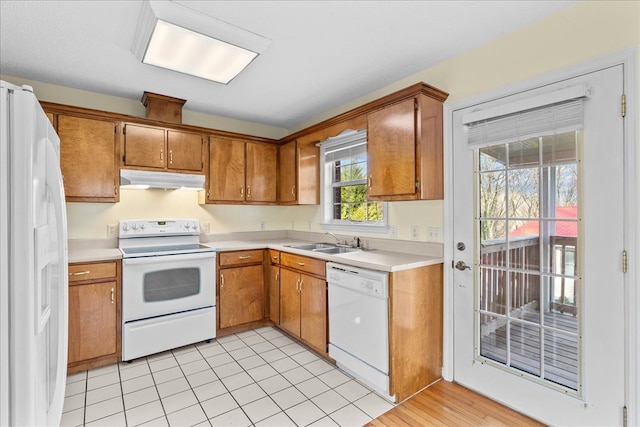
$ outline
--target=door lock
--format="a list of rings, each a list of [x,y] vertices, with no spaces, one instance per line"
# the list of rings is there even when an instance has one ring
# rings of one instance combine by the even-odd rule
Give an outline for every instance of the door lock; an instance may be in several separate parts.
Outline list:
[[[463,271],[467,269],[471,270],[471,267],[467,265],[466,264],[464,261],[459,261],[455,264],[455,268],[456,268],[461,271]]]

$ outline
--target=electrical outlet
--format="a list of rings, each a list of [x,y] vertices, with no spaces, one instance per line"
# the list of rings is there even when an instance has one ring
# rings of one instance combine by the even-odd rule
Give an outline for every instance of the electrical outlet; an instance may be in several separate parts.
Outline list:
[[[265,221],[260,221],[260,230],[263,231],[264,231],[266,226],[265,225]]]
[[[110,237],[115,237],[116,235],[117,225],[115,224],[107,224],[107,236]]]
[[[438,227],[428,227],[427,230],[427,240],[430,241],[435,242],[439,242],[440,240],[441,229]]]
[[[418,240],[419,238],[419,226],[417,225],[412,225],[411,228],[411,236],[412,240]]]
[[[209,222],[206,222],[202,223],[202,232],[206,234],[208,234],[210,231],[210,224]]]
[[[393,239],[397,239],[397,225],[392,225],[390,228],[390,237]]]

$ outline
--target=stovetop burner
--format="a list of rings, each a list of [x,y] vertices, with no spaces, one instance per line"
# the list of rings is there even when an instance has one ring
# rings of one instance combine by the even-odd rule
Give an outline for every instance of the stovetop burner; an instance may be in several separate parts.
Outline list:
[[[199,234],[200,228],[198,219],[146,219],[142,220],[120,220],[120,227],[119,246],[124,258],[130,258],[182,254],[208,252],[215,252],[214,248],[199,243]]]

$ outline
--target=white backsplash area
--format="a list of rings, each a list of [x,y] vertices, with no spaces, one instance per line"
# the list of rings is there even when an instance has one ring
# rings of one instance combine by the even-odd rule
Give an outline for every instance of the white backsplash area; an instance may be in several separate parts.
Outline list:
[[[120,203],[67,203],[68,229],[69,239],[102,239],[116,236],[108,236],[107,229],[109,224],[118,224],[119,219],[164,218],[195,218],[200,220],[203,231],[215,234],[220,233],[284,230],[321,233],[321,210],[319,205],[303,206],[212,205],[199,205],[197,191],[151,189],[145,190],[121,189]],[[388,203],[388,221],[390,228],[386,234],[370,233],[335,233],[346,236],[357,236],[363,238],[427,242],[441,243],[443,224],[443,201],[412,201]],[[440,230],[439,239],[429,239],[427,233],[430,227]],[[417,239],[413,238],[412,230],[415,225],[418,229]],[[391,226],[395,227],[396,235],[392,237]]]

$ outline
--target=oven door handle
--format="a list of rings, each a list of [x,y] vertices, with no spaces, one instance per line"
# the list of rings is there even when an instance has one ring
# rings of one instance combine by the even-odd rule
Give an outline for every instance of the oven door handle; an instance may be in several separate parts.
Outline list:
[[[190,253],[169,255],[128,258],[123,259],[123,265],[161,264],[172,261],[189,260],[211,259],[214,260],[216,256],[216,252],[202,252],[200,253]]]

